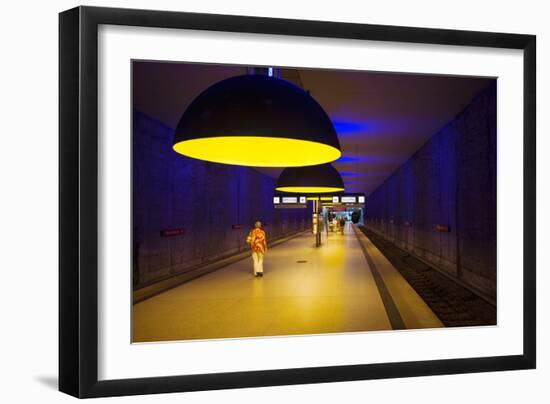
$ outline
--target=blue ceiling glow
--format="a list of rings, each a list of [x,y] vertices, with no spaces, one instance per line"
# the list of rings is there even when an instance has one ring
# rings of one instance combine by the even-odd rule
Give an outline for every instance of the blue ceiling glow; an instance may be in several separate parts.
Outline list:
[[[361,174],[354,172],[341,172],[341,171],[339,172],[342,177],[353,177],[360,176]]]
[[[339,136],[364,136],[367,132],[369,136],[401,136],[411,134],[410,129],[415,128],[429,127],[434,124],[434,120],[430,118],[414,116],[404,116],[396,118],[388,119],[383,118],[377,119],[372,119],[357,121],[338,118],[331,119],[334,127]]]
[[[334,162],[339,163],[347,163],[356,162],[360,161],[360,158],[356,157],[346,156],[342,155],[342,156]]]
[[[403,161],[402,156],[396,155],[385,155],[381,156],[379,155],[357,156],[347,156],[343,155],[334,162],[336,163],[361,163],[382,164],[386,164],[391,163],[389,164],[399,163]]]
[[[339,135],[342,134],[346,134],[360,131],[365,130],[367,129],[365,125],[361,123],[350,121],[337,120],[333,120],[332,123],[336,131]]]
[[[339,136],[350,136],[359,135],[364,136],[366,132],[370,135],[379,135],[387,133],[391,131],[399,130],[404,128],[406,124],[403,122],[391,120],[373,119],[358,121],[338,119],[333,119],[332,123]]]

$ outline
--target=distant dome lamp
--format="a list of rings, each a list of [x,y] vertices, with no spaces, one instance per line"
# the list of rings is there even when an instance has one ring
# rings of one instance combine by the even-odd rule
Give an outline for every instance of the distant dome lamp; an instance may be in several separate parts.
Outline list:
[[[212,162],[245,166],[268,167],[292,167],[316,165],[333,161],[341,157],[341,150],[337,134],[329,117],[319,104],[306,92],[289,82],[273,77],[261,75],[244,75],[223,80],[209,87],[195,98],[183,114],[176,128],[173,147],[176,152],[186,156]]]
[[[276,190],[283,192],[300,193],[319,194],[344,191],[344,185],[341,177],[337,170],[330,164],[322,164],[322,165],[299,167],[292,167],[284,169],[277,180],[276,186]]]

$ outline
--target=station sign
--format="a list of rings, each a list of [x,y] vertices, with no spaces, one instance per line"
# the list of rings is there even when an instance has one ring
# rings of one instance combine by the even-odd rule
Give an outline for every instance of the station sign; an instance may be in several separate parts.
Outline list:
[[[307,200],[319,200],[322,205],[353,207],[358,207],[356,208],[364,207],[365,201],[365,194],[349,193],[341,193],[339,194],[324,194],[321,196],[290,195],[286,194],[275,194],[273,197],[273,204],[275,208],[307,208]]]
[[[363,207],[365,203],[365,194],[349,194],[345,193],[343,194],[333,195],[328,198],[326,196],[320,197],[321,204],[329,204],[332,206],[357,207]]]
[[[275,208],[307,208],[307,197],[302,195],[273,195],[273,203]]]

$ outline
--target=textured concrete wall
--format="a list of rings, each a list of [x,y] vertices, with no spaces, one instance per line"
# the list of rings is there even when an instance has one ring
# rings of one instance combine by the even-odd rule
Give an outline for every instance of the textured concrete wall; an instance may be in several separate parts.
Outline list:
[[[496,82],[472,100],[468,106],[436,134],[376,190],[368,196],[366,206],[367,226],[399,246],[436,265],[450,275],[491,296],[496,297]],[[449,226],[449,232],[441,232],[436,230],[437,225]]]
[[[244,240],[254,221],[259,220],[266,224],[265,230],[269,241],[310,227],[311,209],[274,209],[272,203],[275,180],[251,168],[204,162],[179,155],[172,151],[173,129],[134,110],[133,131],[133,208],[134,286],[138,288],[169,276],[181,273],[203,264],[238,252],[248,248]],[[161,230],[184,228],[184,235],[161,237]],[[233,225],[242,225],[237,230]]]

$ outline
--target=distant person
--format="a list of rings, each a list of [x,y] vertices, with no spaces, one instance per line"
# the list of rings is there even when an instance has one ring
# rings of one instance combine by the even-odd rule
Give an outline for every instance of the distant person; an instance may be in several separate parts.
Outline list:
[[[260,221],[254,223],[254,227],[249,234],[247,241],[249,241],[252,253],[254,277],[263,277],[263,259],[264,255],[267,250],[267,244],[265,232],[261,228],[262,225]]]
[[[344,229],[346,221],[343,216],[341,216],[339,221],[341,234],[344,234]]]

